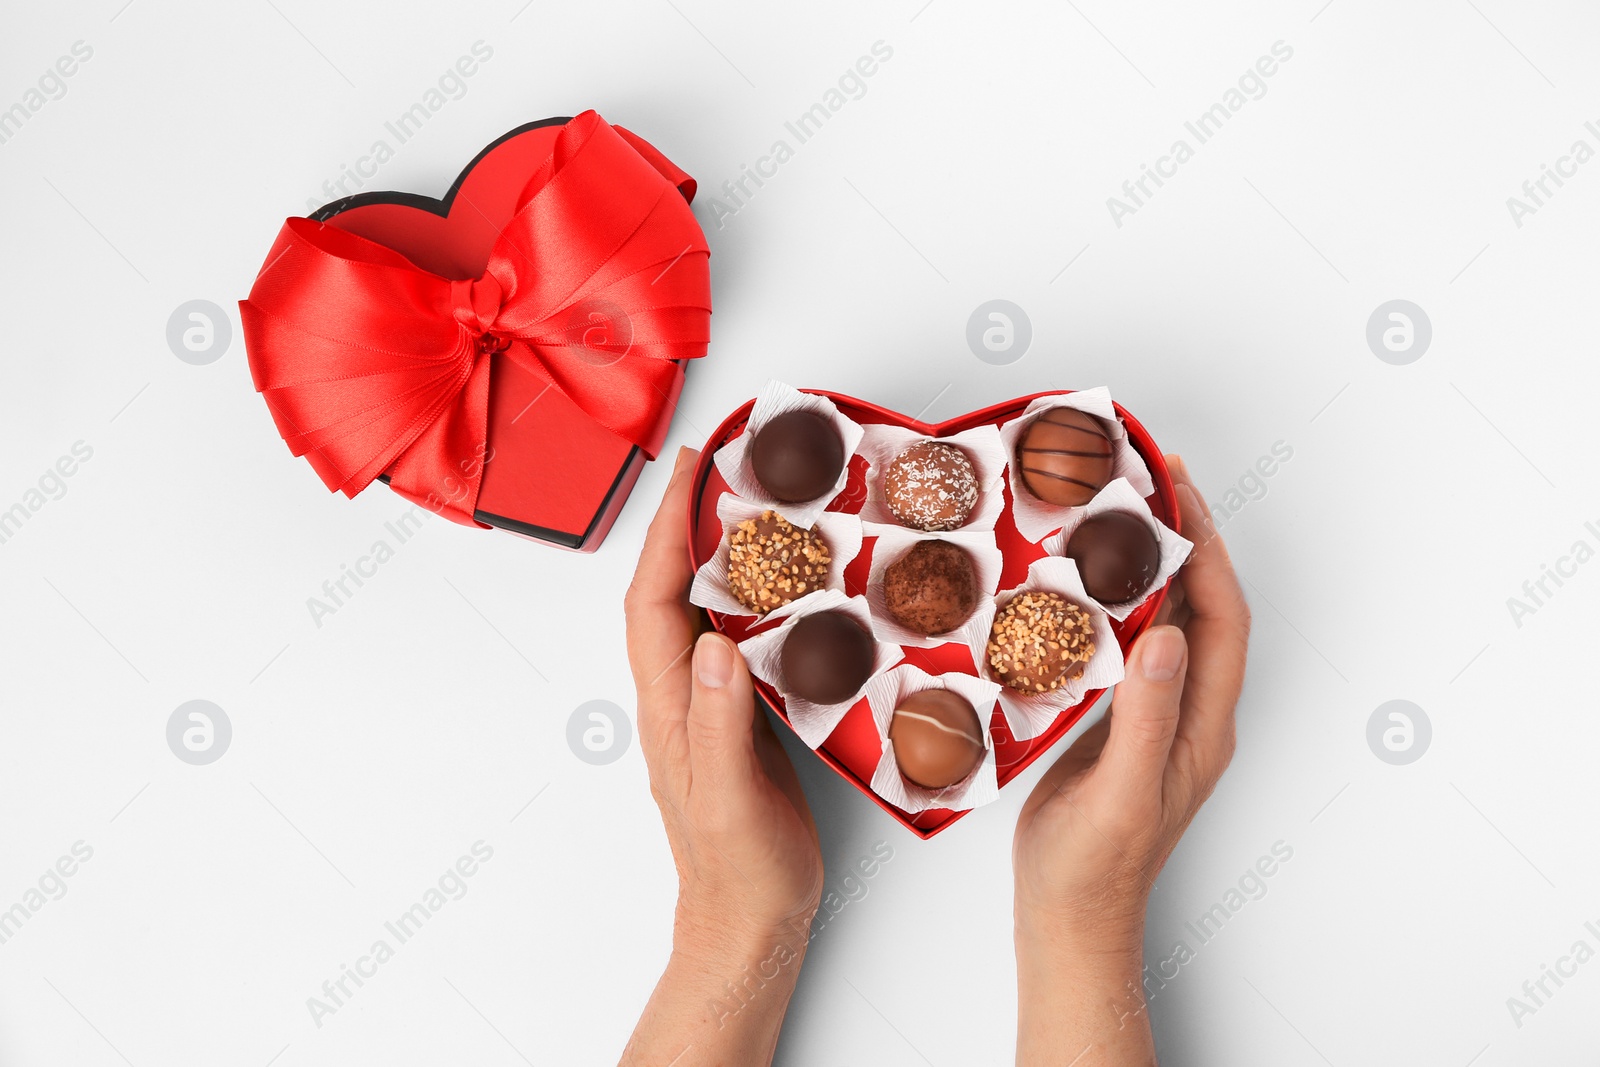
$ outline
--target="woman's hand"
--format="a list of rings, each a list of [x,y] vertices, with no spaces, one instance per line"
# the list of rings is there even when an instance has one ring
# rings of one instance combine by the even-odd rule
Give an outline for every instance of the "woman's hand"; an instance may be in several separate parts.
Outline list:
[[[1127,677],[1116,689],[1110,713],[1077,741],[1041,779],[1019,816],[1014,842],[1016,943],[1019,973],[1018,1063],[1062,1063],[1092,1047],[1099,1052],[1085,1064],[1152,1064],[1154,1053],[1141,982],[1144,911],[1157,874],[1228,764],[1235,746],[1234,709],[1243,681],[1251,618],[1227,553],[1181,459],[1169,455],[1185,535],[1195,542],[1195,550],[1170,589],[1161,624],[1145,632],[1128,655]]]
[[[700,614],[686,599],[693,576],[686,542],[691,475],[698,453],[684,448],[647,537],[625,603],[628,651],[637,692],[639,738],[680,881],[672,957],[622,1059],[629,1064],[768,1063],[800,965],[822,889],[823,871],[816,830],[796,775],[765,716],[756,711],[750,675],[735,643],[717,633],[701,633]]]

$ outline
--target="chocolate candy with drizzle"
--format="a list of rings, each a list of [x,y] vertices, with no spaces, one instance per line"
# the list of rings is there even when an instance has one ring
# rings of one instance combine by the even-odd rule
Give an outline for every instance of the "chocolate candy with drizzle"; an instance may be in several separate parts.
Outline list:
[[[1023,485],[1037,498],[1052,505],[1074,507],[1085,505],[1111,480],[1113,469],[1113,444],[1103,423],[1095,417],[1072,408],[1058,407],[1046,411],[1034,419],[1023,432],[1018,444],[1017,461]]]
[[[946,689],[927,689],[910,696],[894,710],[888,731],[899,770],[906,779],[925,788],[937,790],[945,789],[966,779],[983,760],[985,752],[981,725],[974,707],[959,695]]]

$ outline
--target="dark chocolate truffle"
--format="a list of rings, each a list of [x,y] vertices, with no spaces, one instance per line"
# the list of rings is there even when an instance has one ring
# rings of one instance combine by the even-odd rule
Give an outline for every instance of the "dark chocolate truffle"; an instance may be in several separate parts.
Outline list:
[[[815,532],[796,527],[775,512],[768,510],[755,519],[746,520],[732,530],[729,540],[729,587],[736,599],[757,614],[763,614],[824,587],[831,556],[825,541]]]
[[[756,433],[750,445],[750,458],[754,475],[761,487],[775,499],[787,503],[810,501],[832,492],[846,461],[842,442],[832,422],[824,416],[808,410],[793,410],[772,418]]]
[[[1113,469],[1113,446],[1105,427],[1099,419],[1072,408],[1057,407],[1047,410],[1033,420],[1022,433],[1018,446],[1017,462],[1023,484],[1033,495],[1050,504],[1073,507],[1088,503],[1111,478]]]
[[[823,611],[807,615],[795,622],[782,646],[781,667],[787,693],[819,705],[839,704],[856,694],[872,674],[876,659],[876,640],[850,616],[838,611]]]
[[[947,633],[957,628],[970,617],[978,602],[977,576],[971,556],[964,550],[946,541],[926,540],[919,542],[884,570],[883,585],[885,606],[892,617],[908,629],[927,636]]]
[[[1091,597],[1104,604],[1121,604],[1137,599],[1152,587],[1160,566],[1160,548],[1156,535],[1140,516],[1124,511],[1108,511],[1085,519],[1067,539],[1064,555],[1076,561],[1085,589]]]
[[[965,779],[981,762],[985,753],[981,723],[974,708],[966,699],[946,689],[928,689],[910,696],[894,710],[888,732],[900,773],[914,784],[931,789],[944,789]]]
[[[884,490],[889,508],[901,523],[911,528],[926,531],[944,531],[956,529],[966,521],[978,500],[978,479],[971,461],[961,449],[941,442],[924,441],[901,452],[888,467],[884,479]]]
[[[1087,611],[1054,592],[1026,591],[1019,593],[996,614],[986,649],[986,658],[993,677],[998,682],[1020,692],[1035,694],[1056,689],[1080,675],[1095,650],[1092,620]]]

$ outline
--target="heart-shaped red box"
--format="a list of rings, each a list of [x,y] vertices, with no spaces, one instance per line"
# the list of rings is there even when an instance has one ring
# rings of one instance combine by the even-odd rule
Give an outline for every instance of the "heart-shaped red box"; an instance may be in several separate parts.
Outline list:
[[[931,838],[968,813],[931,808],[913,816],[885,802],[869,785],[881,754],[880,741],[865,699],[859,700],[816,752],[827,764],[920,838]],[[754,404],[752,399],[733,413],[712,433],[701,454],[692,482],[688,540],[692,565],[698,569],[716,553],[723,532],[716,513],[718,499],[730,490],[713,463],[714,452],[743,433]],[[830,399],[844,415],[861,424],[893,424],[934,438],[985,425],[998,425],[1021,415],[1032,401],[1042,396],[1065,395],[1069,390],[1044,392],[1006,401],[933,425],[862,400],[822,390],[804,390]],[[1097,689],[1060,714],[1048,729],[1029,741],[1014,740],[997,705],[991,710],[998,782],[1002,788],[1059,740],[1105,692]],[[1129,439],[1150,470],[1156,493],[1146,501],[1158,520],[1181,534],[1176,494],[1163,455],[1146,430],[1120,404],[1115,406]],[[1005,487],[1006,506],[994,530],[1004,562],[999,588],[1013,588],[1026,578],[1029,565],[1046,554],[1042,545],[1029,542],[1016,528],[1011,509],[1011,490]],[[963,643],[948,643],[927,649],[904,648],[905,661],[931,674],[950,672],[974,673],[971,655]],[[1123,621],[1111,623],[1124,653],[1151,622],[1166,596],[1165,586],[1154,593]],[[845,488],[828,507],[830,511],[859,512],[867,493],[865,462],[854,458]],[[707,611],[714,628],[739,642],[762,625],[758,618]],[[875,538],[868,537],[860,554],[845,571],[846,595],[864,593]],[[753,678],[757,693],[787,723],[785,699],[772,685]]]
[[[492,356],[488,444],[494,462],[485,463],[474,517],[476,521],[567,549],[592,553],[602,542],[627,499],[647,459],[645,452],[604,428],[569,399],[510,360]],[[547,159],[568,117],[555,117],[520,126],[488,145],[461,173],[442,198],[399,192],[363,192],[328,204],[309,217],[374,241],[403,254],[418,266],[449,279],[473,279],[483,274],[494,243],[511,216],[531,174]],[[687,202],[693,200],[697,185],[649,143],[618,126],[618,133],[677,185]],[[684,362],[680,361],[672,386],[662,397],[662,419],[670,418],[681,392]],[[537,401],[536,415],[523,418]]]

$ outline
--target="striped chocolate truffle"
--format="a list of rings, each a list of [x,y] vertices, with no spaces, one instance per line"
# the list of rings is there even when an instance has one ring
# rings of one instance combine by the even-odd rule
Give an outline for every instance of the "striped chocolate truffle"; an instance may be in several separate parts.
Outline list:
[[[1105,426],[1100,420],[1076,409],[1057,407],[1045,411],[1027,426],[1018,442],[1017,463],[1023,485],[1037,498],[1052,505],[1073,507],[1085,505],[1111,480],[1113,469],[1113,446]]]

